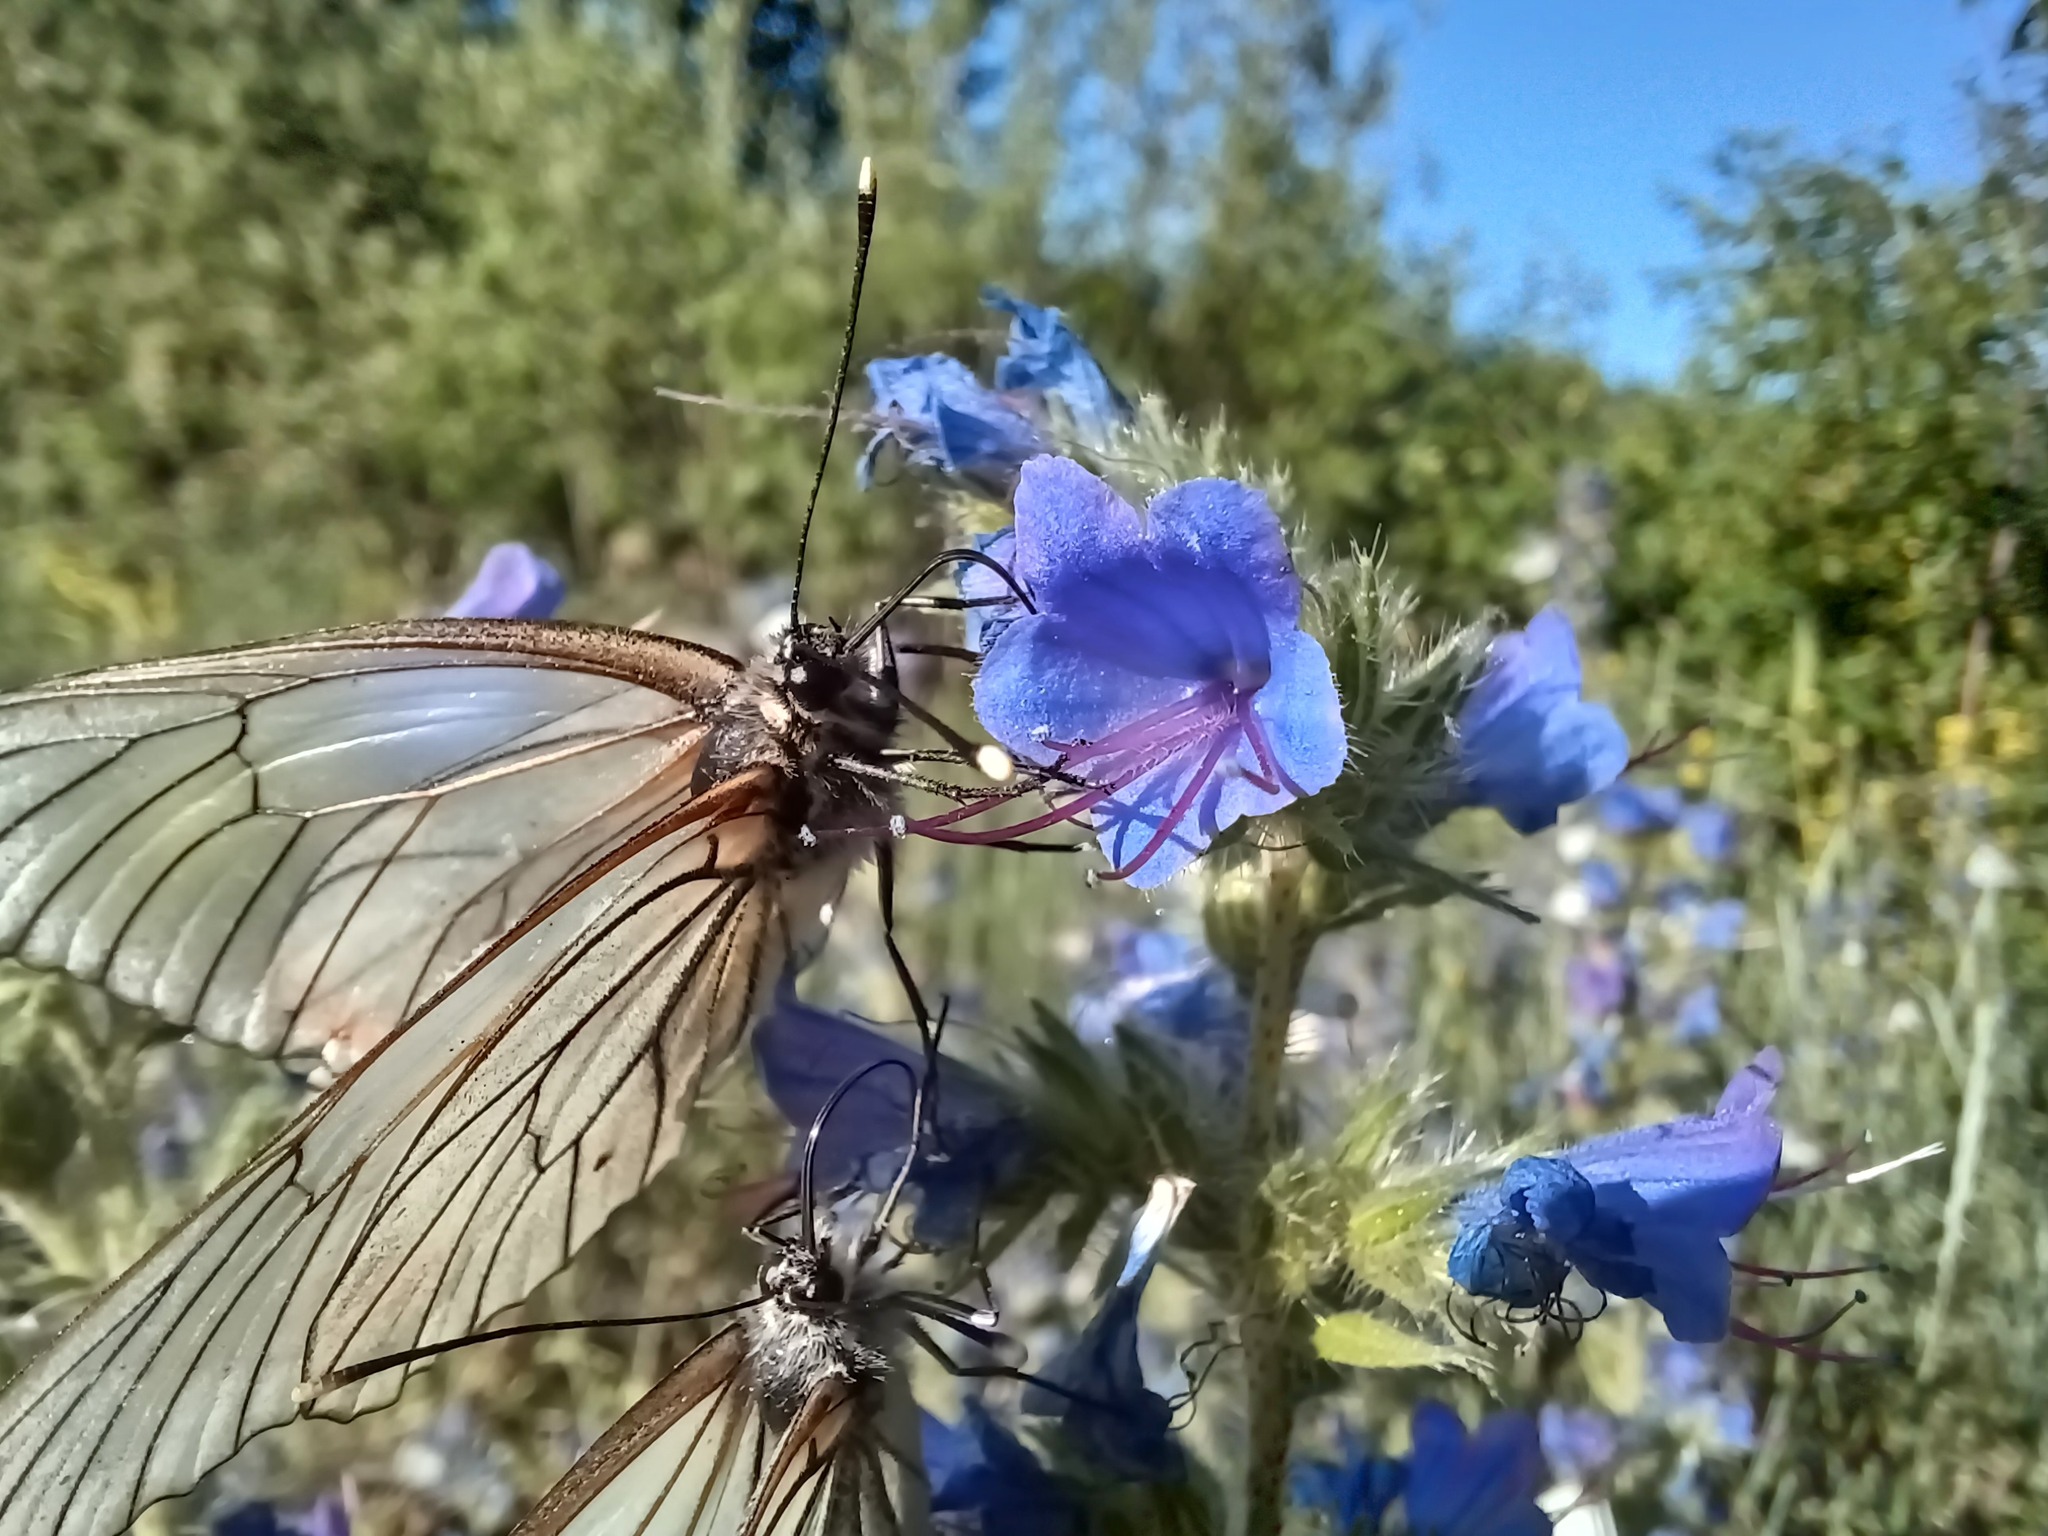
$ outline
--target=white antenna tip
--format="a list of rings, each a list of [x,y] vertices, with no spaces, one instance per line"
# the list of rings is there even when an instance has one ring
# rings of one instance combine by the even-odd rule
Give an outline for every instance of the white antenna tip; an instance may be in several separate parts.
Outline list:
[[[994,744],[983,744],[975,751],[975,763],[980,772],[989,779],[999,783],[1006,782],[1015,775],[1015,761],[1006,750]]]
[[[863,196],[871,195],[875,189],[875,179],[871,157],[864,156],[861,162],[858,180],[858,193]]]

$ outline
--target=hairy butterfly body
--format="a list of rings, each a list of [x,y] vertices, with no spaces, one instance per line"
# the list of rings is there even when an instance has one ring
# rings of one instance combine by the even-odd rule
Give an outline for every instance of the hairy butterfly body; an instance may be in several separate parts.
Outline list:
[[[902,1339],[902,1318],[888,1293],[872,1289],[860,1263],[842,1273],[828,1248],[792,1244],[762,1274],[763,1301],[684,1360],[587,1451],[516,1530],[516,1536],[921,1536],[930,1529],[929,1494],[921,1459],[918,1413],[890,1352]]]

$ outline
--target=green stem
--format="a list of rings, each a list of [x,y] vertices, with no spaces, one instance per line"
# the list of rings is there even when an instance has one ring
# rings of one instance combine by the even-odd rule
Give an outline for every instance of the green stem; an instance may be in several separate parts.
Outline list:
[[[1239,1256],[1241,1333],[1245,1363],[1247,1433],[1244,1536],[1278,1536],[1284,1515],[1285,1473],[1296,1399],[1293,1350],[1286,1324],[1287,1306],[1271,1256],[1273,1228],[1271,1211],[1260,1194],[1265,1175],[1282,1153],[1282,1079],[1288,1030],[1315,933],[1307,912],[1312,867],[1298,852],[1267,855],[1256,950],[1251,958],[1250,1043],[1245,1089],[1243,1165],[1248,1180]]]

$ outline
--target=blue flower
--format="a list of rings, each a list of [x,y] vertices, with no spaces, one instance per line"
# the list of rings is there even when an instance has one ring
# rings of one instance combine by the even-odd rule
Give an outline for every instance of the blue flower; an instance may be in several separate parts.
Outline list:
[[[1130,406],[1072,330],[1065,325],[1059,310],[1035,306],[1015,298],[996,286],[983,288],[983,304],[1012,315],[1007,352],[996,364],[993,381],[999,391],[1034,393],[1057,401],[1066,411],[1077,429],[1098,438],[1131,416]]]
[[[982,384],[963,362],[942,353],[916,357],[874,360],[866,366],[876,430],[857,464],[857,481],[864,490],[872,483],[874,465],[884,445],[893,442],[914,463],[960,478],[997,497],[1003,496],[1025,460],[1049,446],[1037,425],[1011,402]]]
[[[1289,1475],[1290,1500],[1297,1507],[1326,1517],[1335,1536],[1376,1536],[1387,1511],[1400,1496],[1408,1474],[1404,1461],[1376,1454],[1372,1444],[1349,1425],[1340,1425],[1337,1432],[1337,1458],[1333,1461],[1312,1460],[1296,1463]]]
[[[1612,862],[1594,858],[1585,862],[1578,871],[1579,880],[1590,906],[1601,909],[1611,908],[1620,904],[1626,895],[1626,886],[1623,876]]]
[[[801,1133],[806,1133],[837,1089],[864,1068],[881,1061],[899,1061],[909,1070],[870,1072],[841,1099],[816,1135],[814,1172],[822,1189],[854,1185],[874,1194],[893,1185],[909,1145],[913,1083],[923,1067],[922,1053],[850,1020],[803,1004],[786,981],[775,1004],[755,1028],[752,1047],[763,1085],[779,1111]],[[926,1144],[905,1187],[916,1197],[916,1235],[928,1244],[943,1245],[966,1240],[984,1203],[1023,1172],[1030,1154],[1030,1137],[1020,1111],[999,1085],[964,1065],[944,1057],[936,1086],[936,1112],[926,1131]],[[792,1152],[792,1163],[801,1164],[805,1143],[801,1136]]]
[[[1456,745],[1462,782],[1457,805],[1494,807],[1514,829],[1526,835],[1555,824],[1560,808],[1612,784],[1625,767],[1629,756],[1627,738],[1607,707],[1582,701],[1580,656],[1568,619],[1557,609],[1545,608],[1521,631],[1499,635],[1489,648],[1486,667],[1458,713]]]
[[[1470,1434],[1455,1409],[1427,1400],[1414,1408],[1403,1502],[1410,1536],[1543,1536],[1553,1527],[1534,1499],[1545,1482],[1544,1459],[1536,1425],[1522,1414],[1504,1413],[1491,1416]]]
[[[1216,1092],[1226,1092],[1241,1079],[1249,1043],[1249,1014],[1230,971],[1200,943],[1163,929],[1113,923],[1109,931],[1110,974],[1104,984],[1075,996],[1071,1009],[1072,1024],[1082,1037],[1102,1045],[1112,1043],[1119,1026],[1134,1027],[1169,1045]]]
[[[1659,911],[1672,916],[1681,915],[1698,907],[1704,899],[1704,888],[1695,880],[1679,878],[1662,882],[1653,894],[1653,899]]]
[[[1606,1104],[1610,1096],[1607,1079],[1609,1069],[1619,1046],[1619,1021],[1615,1019],[1609,1027],[1590,1027],[1575,1023],[1569,1031],[1575,1047],[1573,1056],[1561,1078],[1561,1087],[1568,1098],[1598,1104]]]
[[[1674,1339],[1711,1343],[1730,1332],[1731,1266],[1722,1240],[1742,1230],[1767,1198],[1779,1167],[1782,1133],[1767,1111],[1783,1069],[1777,1050],[1766,1049],[1730,1083],[1714,1113],[1646,1126],[1586,1142],[1549,1157],[1524,1157],[1511,1164],[1500,1182],[1463,1201],[1450,1266],[1452,1279],[1474,1295],[1497,1297],[1512,1306],[1539,1305],[1542,1286],[1562,1286],[1564,1268],[1576,1268],[1594,1286],[1610,1295],[1644,1299],[1662,1314]]]
[[[1703,904],[1694,915],[1691,936],[1692,943],[1698,949],[1719,952],[1731,951],[1739,947],[1746,918],[1746,909],[1742,901],[1732,898],[1724,898]]]
[[[1088,437],[1102,439],[1110,427],[1129,418],[1130,407],[1056,310],[1040,308],[991,286],[983,291],[983,303],[1011,315],[1008,348],[995,365],[993,389],[983,384],[966,364],[944,353],[873,361],[865,369],[873,402],[870,420],[875,432],[858,462],[857,479],[863,489],[872,483],[874,465],[884,445],[894,442],[910,461],[960,479],[998,500],[1007,499],[1021,467],[1029,457],[1052,448],[1054,426],[1070,425]],[[1046,409],[1047,400],[1058,402],[1068,421],[1055,422]]]
[[[1099,479],[1071,460],[1039,456],[1025,466],[1016,492],[1015,571],[1039,610],[1012,619],[990,646],[975,683],[975,708],[985,728],[1014,755],[1089,783],[1041,815],[996,830],[961,831],[956,824],[1010,801],[998,795],[913,824],[911,830],[957,843],[1000,840],[1088,814],[1116,877],[1149,889],[1186,867],[1221,831],[1245,816],[1265,816],[1332,784],[1349,750],[1336,686],[1325,653],[1299,626],[1300,586],[1277,519],[1260,493],[1236,482],[1210,478],[1176,485],[1153,499],[1142,516]]]
[[[1755,1408],[1732,1381],[1724,1388],[1714,1351],[1709,1347],[1666,1339],[1651,1340],[1649,1377],[1652,1405],[1659,1416],[1685,1428],[1715,1449],[1742,1452],[1753,1449],[1755,1434]]]
[[[1689,1043],[1701,1042],[1718,1035],[1722,1024],[1718,986],[1710,981],[1692,989],[1679,1001],[1674,1021],[1674,1033],[1679,1040]]]
[[[967,1399],[961,1423],[952,1426],[928,1413],[922,1415],[922,1449],[936,1527],[943,1531],[955,1525],[978,1536],[1079,1536],[1085,1525],[1078,1503],[1040,1463],[1035,1455],[988,1413],[978,1400]]]
[[[1619,836],[1647,836],[1668,833],[1679,825],[1686,808],[1683,795],[1676,787],[1648,786],[1622,781],[1605,790],[1597,802],[1598,817],[1604,829]]]
[[[1679,820],[1695,855],[1707,863],[1722,864],[1733,858],[1739,846],[1738,824],[1733,813],[1719,804],[1709,801],[1687,806]]]
[[[472,582],[447,610],[448,617],[542,620],[552,617],[566,597],[566,585],[557,570],[522,543],[501,543],[488,550]]]
[[[1075,1452],[1100,1472],[1121,1482],[1177,1483],[1186,1477],[1186,1455],[1172,1429],[1173,1406],[1145,1385],[1138,1350],[1138,1316],[1141,1299],[1167,1235],[1193,1187],[1187,1181],[1161,1177],[1136,1220],[1121,1275],[1099,1311],[1072,1345],[1062,1352],[1025,1392],[1019,1405],[1025,1414],[1058,1418]]]
[[[1553,1473],[1559,1478],[1585,1483],[1597,1476],[1613,1463],[1618,1451],[1618,1431],[1613,1417],[1595,1408],[1572,1408],[1559,1403],[1544,1404],[1537,1417],[1542,1450]]]
[[[1565,989],[1567,1005],[1571,1013],[1583,1019],[1597,1020],[1626,1009],[1633,985],[1632,967],[1625,949],[1611,939],[1594,940],[1587,953],[1570,957],[1565,966]]]

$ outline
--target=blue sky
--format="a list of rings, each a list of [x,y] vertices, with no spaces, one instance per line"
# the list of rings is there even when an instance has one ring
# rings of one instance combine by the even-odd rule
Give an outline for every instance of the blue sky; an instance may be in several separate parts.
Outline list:
[[[1998,78],[2001,31],[2017,12],[2017,0],[1993,0],[1969,10],[1953,0],[1421,0],[1419,9],[1395,13],[1397,82],[1391,121],[1367,145],[1366,160],[1389,183],[1392,236],[1437,244],[1461,235],[1469,241],[1470,317],[1485,324],[1511,314],[1530,266],[1596,279],[1606,304],[1572,333],[1617,376],[1667,378],[1687,356],[1688,324],[1681,304],[1659,301],[1653,275],[1689,263],[1699,251],[1686,220],[1668,205],[1672,191],[1709,192],[1713,151],[1736,129],[1781,129],[1807,148],[1891,150],[1902,153],[1917,180],[1933,183],[1967,178],[1975,162],[1973,125],[1962,82]],[[1358,19],[1385,26],[1389,7],[1361,5]]]

